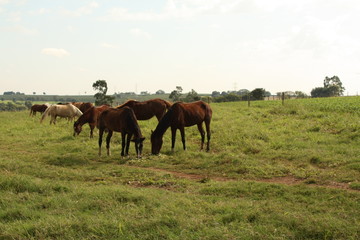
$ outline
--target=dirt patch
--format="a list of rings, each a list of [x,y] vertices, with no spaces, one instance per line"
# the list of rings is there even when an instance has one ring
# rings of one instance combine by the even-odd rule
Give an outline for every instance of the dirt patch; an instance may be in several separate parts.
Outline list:
[[[321,187],[336,189],[341,189],[350,191],[359,192],[358,190],[351,189],[347,183],[329,182],[325,184],[318,184],[315,182],[310,182],[306,180],[296,178],[292,176],[285,176],[283,177],[279,177],[267,179],[242,180],[245,181],[249,181],[267,183],[271,183],[289,185],[307,184],[308,186]],[[196,174],[191,174],[180,172],[163,169],[151,167],[146,167],[132,166],[130,167],[142,169],[169,174],[177,177],[201,182],[210,180],[223,182],[234,181],[238,181],[240,180],[230,178],[209,176]]]

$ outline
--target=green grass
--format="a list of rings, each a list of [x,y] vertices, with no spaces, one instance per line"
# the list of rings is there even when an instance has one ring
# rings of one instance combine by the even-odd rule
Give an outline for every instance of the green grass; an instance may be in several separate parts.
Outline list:
[[[61,119],[56,126],[48,124],[49,118],[40,125],[38,116],[34,118],[28,116],[28,112],[0,112],[0,239],[360,239],[360,205],[360,115],[358,109],[360,98],[338,98],[296,100],[286,101],[283,107],[280,101],[252,102],[249,108],[245,102],[210,104],[213,110],[211,152],[199,151],[200,137],[196,127],[186,128],[187,151],[183,151],[179,132],[174,153],[170,151],[170,130],[165,133],[163,147],[159,156],[150,155],[150,134],[158,122],[154,119],[139,122],[145,139],[143,159],[136,159],[134,146],[130,145],[130,157],[120,158],[120,134],[114,134],[111,145],[112,155],[98,157],[97,130],[94,139],[89,139],[89,127],[85,126],[83,132],[77,137],[72,137],[72,124]]]

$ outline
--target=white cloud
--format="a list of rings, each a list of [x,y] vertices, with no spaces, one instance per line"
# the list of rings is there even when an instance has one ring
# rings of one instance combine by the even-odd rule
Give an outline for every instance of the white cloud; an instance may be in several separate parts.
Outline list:
[[[81,7],[76,10],[72,10],[62,9],[61,12],[62,14],[75,17],[80,17],[80,16],[92,14],[93,10],[97,8],[99,5],[99,4],[95,2],[91,2],[91,3],[85,6]]]
[[[185,19],[193,17],[200,15],[209,14],[224,14],[248,11],[252,10],[256,7],[252,0],[167,0],[163,8],[160,12],[147,11],[137,12],[131,12],[126,8],[113,8],[108,11],[107,15],[101,18],[101,20],[106,21],[154,21],[158,20],[179,19]]]
[[[39,8],[41,9],[35,10],[30,11],[28,12],[32,15],[36,15],[34,16],[38,15],[42,15],[52,12],[48,9],[44,8]]]
[[[32,35],[37,34],[37,30],[33,29],[30,29],[20,25],[14,25],[16,26],[6,27],[5,27],[1,29],[2,31],[11,32],[19,33],[27,35]]]
[[[12,22],[20,22],[22,20],[22,16],[21,12],[10,12],[8,15],[7,21]]]
[[[135,29],[131,29],[130,32],[132,35],[145,38],[147,39],[151,39],[152,37],[149,33],[137,28],[133,28]]]
[[[119,47],[116,45],[111,44],[107,43],[102,43],[101,46],[105,48],[116,49]]]
[[[47,55],[58,57],[63,57],[69,55],[69,54],[66,50],[57,48],[45,48],[41,50],[41,53]]]

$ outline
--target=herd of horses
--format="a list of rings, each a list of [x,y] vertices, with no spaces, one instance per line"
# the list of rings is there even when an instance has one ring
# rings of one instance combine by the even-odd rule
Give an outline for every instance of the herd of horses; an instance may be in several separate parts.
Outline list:
[[[210,124],[212,116],[212,111],[209,105],[202,101],[198,101],[190,103],[177,102],[173,103],[158,98],[145,101],[128,100],[127,102],[114,108],[108,105],[95,106],[91,103],[75,102],[63,104],[60,103],[51,105],[45,104],[35,104],[31,107],[30,116],[35,116],[37,112],[43,113],[40,122],[42,122],[47,116],[51,116],[50,124],[56,124],[56,117],[66,118],[70,121],[78,117],[73,126],[74,131],[73,136],[79,135],[82,130],[82,126],[87,123],[90,127],[90,138],[93,138],[93,131],[96,126],[99,130],[99,137],[98,141],[99,151],[99,156],[101,156],[101,150],[103,134],[107,131],[106,143],[107,155],[110,155],[110,142],[113,132],[121,132],[122,144],[121,156],[128,156],[130,141],[134,142],[137,157],[140,158],[142,153],[144,137],[138,124],[138,120],[147,120],[155,116],[158,121],[156,128],[151,134],[151,153],[156,155],[159,154],[163,143],[163,136],[168,128],[171,128],[171,150],[173,151],[175,146],[176,130],[180,130],[183,149],[186,150],[185,135],[185,127],[197,125],[199,131],[201,136],[201,150],[203,149],[205,140],[205,132],[203,128],[203,121],[205,125],[207,141],[206,151],[210,151],[210,139],[211,137]]]

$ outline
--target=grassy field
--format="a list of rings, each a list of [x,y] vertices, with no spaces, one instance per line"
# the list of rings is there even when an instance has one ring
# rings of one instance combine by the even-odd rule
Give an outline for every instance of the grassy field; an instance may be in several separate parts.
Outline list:
[[[196,127],[186,128],[187,151],[183,151],[179,132],[174,153],[170,151],[170,130],[165,133],[163,147],[159,156],[151,156],[150,151],[150,134],[157,124],[156,119],[139,122],[145,137],[143,159],[136,159],[134,145],[130,145],[130,157],[120,158],[120,134],[114,134],[111,145],[112,155],[98,157],[97,130],[94,139],[89,139],[89,127],[85,125],[83,132],[77,137],[72,136],[72,124],[61,119],[56,126],[49,124],[49,119],[40,124],[40,116],[29,117],[29,112],[0,112],[0,239],[360,239],[360,97],[345,97],[343,98],[288,100],[283,107],[280,101],[268,101],[252,102],[249,108],[246,102],[211,104],[213,111],[211,152],[199,152],[200,137]]]

